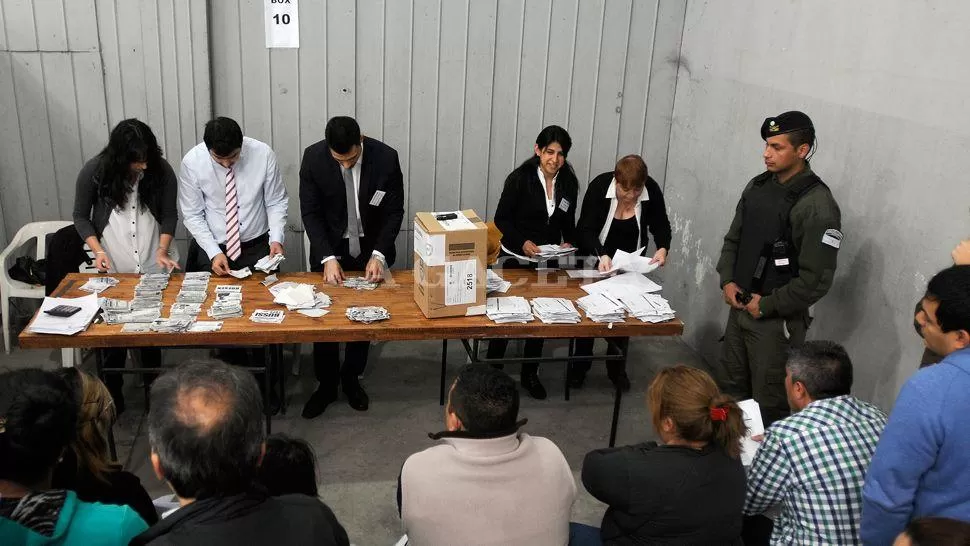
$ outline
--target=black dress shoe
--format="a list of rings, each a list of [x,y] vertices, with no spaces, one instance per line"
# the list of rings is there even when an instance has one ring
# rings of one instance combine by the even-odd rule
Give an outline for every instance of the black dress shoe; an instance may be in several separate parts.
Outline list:
[[[624,393],[631,391],[631,384],[626,372],[619,372],[614,374],[609,374],[609,378],[613,383],[615,387]]]
[[[522,375],[521,380],[522,387],[526,390],[531,397],[538,400],[543,400],[547,398],[547,394],[545,389],[535,374],[525,374],[527,375]]]
[[[308,419],[312,419],[322,414],[330,403],[336,400],[337,395],[335,390],[326,392],[319,387],[311,396],[305,405],[302,411],[302,417]]]
[[[359,383],[344,386],[343,391],[347,399],[349,406],[358,411],[367,411],[369,407],[369,397]]]
[[[282,403],[278,395],[275,391],[270,394],[268,402],[269,406],[269,415],[272,416],[279,414],[282,408]]]

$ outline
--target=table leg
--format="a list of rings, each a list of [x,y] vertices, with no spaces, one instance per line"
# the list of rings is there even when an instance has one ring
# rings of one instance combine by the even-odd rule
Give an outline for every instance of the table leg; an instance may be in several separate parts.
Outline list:
[[[570,398],[569,374],[572,363],[571,359],[565,363],[564,384],[564,400],[569,402]],[[575,338],[570,338],[568,345],[568,355],[570,358],[574,356],[574,350]]]
[[[280,410],[281,414],[285,416],[287,411],[286,384],[286,374],[284,368],[284,352],[283,345],[277,345],[275,353],[277,359],[275,364],[276,368],[277,376],[279,383],[279,390]]]
[[[621,406],[622,393],[618,386],[616,387],[614,393],[614,404],[610,434],[609,447],[614,447],[616,439],[619,415],[619,413]],[[625,366],[627,359],[629,347],[628,343],[626,347],[621,348],[622,359],[621,361]]]
[[[439,405],[444,406],[445,402],[445,387],[447,367],[447,339],[442,339],[441,366],[441,370],[439,392]]]
[[[270,375],[271,371],[272,357],[270,363],[266,362],[264,352],[263,372],[262,376],[263,386],[264,387],[263,392],[264,416],[266,421],[266,430],[267,436],[271,434],[271,426],[272,414],[270,406],[270,394],[269,389],[271,388]],[[275,346],[271,346],[271,353],[275,352]]]

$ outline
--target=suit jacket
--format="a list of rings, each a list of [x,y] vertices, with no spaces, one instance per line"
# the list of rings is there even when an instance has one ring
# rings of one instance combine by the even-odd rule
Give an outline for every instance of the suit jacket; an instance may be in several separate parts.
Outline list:
[[[611,220],[609,216],[612,200],[606,196],[614,175],[612,171],[598,175],[591,181],[585,195],[578,225],[579,252],[583,255],[600,257],[604,252],[599,236],[606,222]],[[648,176],[645,187],[649,199],[642,202],[639,226],[641,247],[647,247],[649,240],[648,231],[653,235],[655,244],[658,249],[665,248],[669,250],[672,236],[670,223],[667,214],[663,194],[657,182]]]
[[[538,159],[534,156],[512,171],[507,178],[494,217],[495,224],[502,233],[502,245],[512,252],[521,254],[524,243],[530,239],[535,245],[567,243],[577,246],[575,218],[578,192],[578,182],[568,161],[558,172],[553,192],[556,207],[551,217],[547,213],[545,192],[537,176]]]
[[[404,214],[403,178],[397,153],[394,149],[375,139],[364,137],[362,162],[358,195],[358,206],[365,238],[361,239],[361,255],[370,255],[374,249],[384,255],[388,266],[392,265],[396,257],[395,240],[400,230]],[[335,253],[347,228],[347,209],[345,185],[338,162],[332,157],[326,141],[322,140],[305,149],[300,172],[300,202],[304,226],[310,242],[310,263],[316,264]],[[385,192],[378,205],[371,204],[377,191]]]

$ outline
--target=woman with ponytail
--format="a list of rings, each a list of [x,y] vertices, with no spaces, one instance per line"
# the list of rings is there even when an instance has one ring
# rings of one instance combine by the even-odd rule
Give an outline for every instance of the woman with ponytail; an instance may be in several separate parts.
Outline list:
[[[601,542],[607,545],[648,544],[693,545],[741,545],[742,511],[745,498],[745,474],[739,458],[740,440],[746,431],[741,410],[732,398],[721,393],[710,375],[701,370],[685,366],[676,366],[659,371],[648,389],[647,402],[655,431],[661,441],[594,451],[585,456],[582,472],[582,482],[592,495],[608,505],[600,531]]]

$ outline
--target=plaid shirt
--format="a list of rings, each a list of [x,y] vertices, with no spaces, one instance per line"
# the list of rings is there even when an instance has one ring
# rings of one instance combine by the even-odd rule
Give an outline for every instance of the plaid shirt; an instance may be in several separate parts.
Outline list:
[[[887,421],[886,414],[874,406],[848,395],[812,402],[801,411],[770,426],[748,472],[747,495],[744,512],[750,515],[762,513],[779,504],[781,514],[775,519],[771,544],[830,545],[860,544],[859,529],[864,477],[880,435]]]

